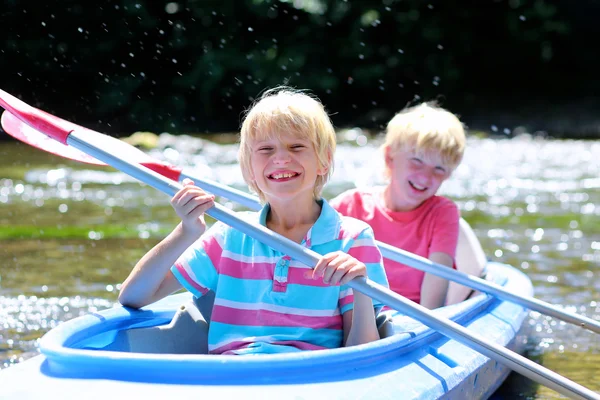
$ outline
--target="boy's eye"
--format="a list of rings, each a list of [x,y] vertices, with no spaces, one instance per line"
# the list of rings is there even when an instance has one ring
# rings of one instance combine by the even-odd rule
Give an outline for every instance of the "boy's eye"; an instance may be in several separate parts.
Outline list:
[[[423,164],[423,162],[420,158],[416,157],[413,157],[409,160],[412,160],[410,161],[416,164],[419,165]]]
[[[446,169],[442,167],[438,166],[436,166],[434,170],[436,174],[440,175],[444,175],[446,173]]]
[[[305,146],[301,144],[294,144],[296,145],[292,145],[291,148],[295,150],[299,150],[305,148]]]
[[[267,152],[272,150],[272,147],[266,146],[261,146],[263,147],[259,147],[258,150],[260,152]]]

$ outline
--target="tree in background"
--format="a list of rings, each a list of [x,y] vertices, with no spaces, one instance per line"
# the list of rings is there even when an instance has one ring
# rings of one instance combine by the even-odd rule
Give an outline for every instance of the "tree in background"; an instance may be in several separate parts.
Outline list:
[[[512,119],[530,118],[536,107],[544,109],[549,105],[593,96],[597,91],[594,68],[599,58],[595,51],[585,51],[585,39],[600,29],[590,18],[600,7],[589,1],[581,1],[576,8],[565,0],[456,1],[426,2],[415,0],[346,1],[338,0],[191,0],[174,2],[141,0],[83,1],[58,1],[34,6],[31,2],[16,0],[6,2],[0,16],[4,32],[0,63],[3,73],[2,88],[37,106],[68,119],[112,134],[127,134],[136,130],[183,132],[237,131],[241,113],[263,89],[283,83],[312,90],[325,103],[337,126],[360,126],[379,130],[394,113],[411,102],[436,98],[476,126],[480,117],[508,112]]]

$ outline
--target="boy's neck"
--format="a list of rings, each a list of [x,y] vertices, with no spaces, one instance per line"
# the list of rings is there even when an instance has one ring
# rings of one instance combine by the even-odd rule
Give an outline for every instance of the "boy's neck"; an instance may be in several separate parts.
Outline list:
[[[423,202],[416,206],[409,204],[403,204],[400,200],[399,202],[392,192],[391,186],[387,185],[383,191],[381,191],[381,196],[380,198],[384,206],[389,210],[395,212],[409,212],[414,210],[424,203]]]
[[[269,202],[270,209],[267,218],[267,227],[272,230],[296,242],[300,243],[308,231],[314,224],[319,217],[321,212],[321,206],[312,196],[310,199],[291,202]]]

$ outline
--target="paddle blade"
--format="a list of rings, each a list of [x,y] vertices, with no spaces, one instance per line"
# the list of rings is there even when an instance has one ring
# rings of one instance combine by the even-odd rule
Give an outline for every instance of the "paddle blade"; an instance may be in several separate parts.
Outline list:
[[[53,121],[49,122],[46,113],[33,107],[4,91],[0,89],[0,105],[8,111],[29,125],[58,141],[65,144],[70,133],[74,128],[74,124],[64,120]]]
[[[85,163],[95,165],[106,165],[106,164],[72,147],[55,140],[31,127],[23,122],[11,113],[4,110],[0,121],[3,129],[11,136],[20,141],[42,150],[58,156]]]
[[[44,121],[44,127],[60,126],[63,130],[67,127],[69,132],[76,130],[81,134],[85,134],[87,138],[110,148],[113,154],[140,164],[174,181],[178,181],[181,175],[182,169],[155,159],[133,146],[113,137],[85,128],[45,112],[29,106],[21,102],[32,109],[39,118]],[[58,156],[93,165],[106,165],[106,164],[84,153],[45,134],[40,128],[35,129],[10,112],[4,111],[0,121],[4,130],[10,135],[19,140],[30,145]]]

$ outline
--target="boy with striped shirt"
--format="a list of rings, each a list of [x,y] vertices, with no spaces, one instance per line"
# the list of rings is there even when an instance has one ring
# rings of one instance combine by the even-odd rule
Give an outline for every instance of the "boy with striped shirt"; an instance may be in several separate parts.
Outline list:
[[[266,204],[260,212],[239,213],[246,219],[260,224],[323,255],[315,268],[311,268],[219,222],[205,232],[204,212],[213,205],[214,198],[189,182],[173,197],[171,203],[182,221],[172,233],[143,257],[123,284],[119,298],[123,305],[140,307],[155,301],[183,287],[198,296],[214,290],[215,298],[208,336],[209,354],[259,354],[324,349],[361,344],[379,339],[374,314],[382,305],[345,285],[356,276],[365,276],[387,286],[381,255],[375,244],[371,228],[361,221],[338,214],[320,195],[323,187],[332,173],[335,133],[330,120],[321,103],[304,93],[286,88],[278,88],[264,93],[247,114],[242,125],[239,157],[244,179]]]

